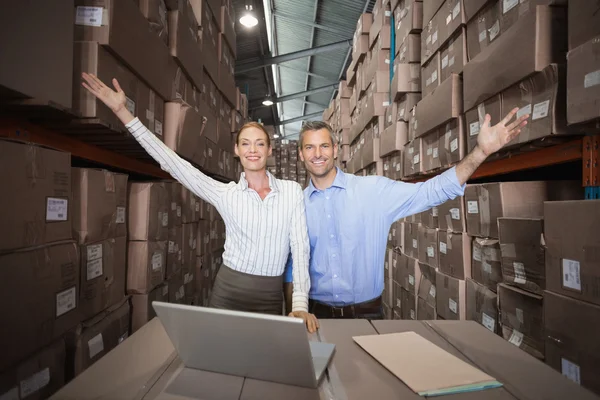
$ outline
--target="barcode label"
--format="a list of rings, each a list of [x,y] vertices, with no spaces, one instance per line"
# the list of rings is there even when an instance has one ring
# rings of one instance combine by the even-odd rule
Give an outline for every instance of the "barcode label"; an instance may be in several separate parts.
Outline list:
[[[526,284],[527,280],[526,279],[526,275],[524,263],[514,262],[513,265],[515,276],[514,282],[518,284]]]
[[[476,201],[468,201],[468,213],[471,214],[477,214],[479,213],[478,206],[478,202]]]
[[[563,375],[574,382],[580,385],[581,384],[581,380],[580,367],[576,364],[573,363],[566,359],[562,358],[561,361],[561,370]]]
[[[482,325],[492,332],[495,332],[495,319],[484,313],[482,313]]]
[[[455,314],[457,314],[457,303],[453,299],[449,299],[449,309]]]
[[[89,281],[98,277],[102,275],[103,273],[103,258],[102,260],[101,258],[96,260],[90,261],[87,262],[87,281]]]
[[[64,314],[70,311],[76,307],[76,286],[71,288],[60,292],[56,295],[56,317],[59,317]]]
[[[94,7],[78,6],[76,9],[76,17],[75,24],[82,26],[89,26],[98,27],[102,26],[103,11],[103,7]]]
[[[440,242],[440,253],[445,254],[447,254],[447,247],[446,243],[442,242]]]
[[[475,136],[479,134],[480,130],[480,125],[479,121],[477,121],[470,124],[470,136]]]
[[[97,244],[99,245],[91,245],[87,246],[87,261],[93,261],[91,260],[101,259],[103,255],[103,248],[102,244]]]
[[[409,285],[414,286],[415,284],[415,277],[411,275],[409,275]]]
[[[573,289],[581,292],[580,264],[578,261],[571,260],[567,259],[562,259],[563,279],[563,287]]]
[[[121,224],[125,223],[126,212],[126,208],[124,207],[117,207],[116,222],[117,224]]]
[[[460,220],[460,209],[456,208],[452,208],[451,210],[450,208],[451,218],[455,220]]]
[[[50,197],[47,198],[46,217],[46,221],[67,221],[68,213],[68,200]]]
[[[523,334],[515,330],[513,330],[512,334],[509,340],[510,343],[518,347],[520,347],[523,341]]]
[[[431,297],[435,298],[436,296],[436,287],[432,285],[430,288],[430,289],[429,293]]]
[[[97,355],[104,351],[103,338],[101,333],[100,333],[88,341],[89,354],[89,358],[92,359]]]

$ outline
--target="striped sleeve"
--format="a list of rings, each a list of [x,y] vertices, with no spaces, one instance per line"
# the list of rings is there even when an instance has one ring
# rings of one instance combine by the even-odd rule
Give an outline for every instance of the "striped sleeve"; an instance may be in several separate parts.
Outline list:
[[[309,264],[310,244],[308,234],[305,210],[304,196],[300,185],[294,184],[295,194],[295,205],[292,213],[292,217],[290,233],[290,244],[293,262],[292,275],[293,288],[292,303],[292,311],[308,311],[308,296],[310,289]]]
[[[132,135],[148,153],[153,159],[157,161],[163,170],[167,172],[189,190],[202,199],[216,207],[220,197],[226,192],[227,184],[215,180],[207,176],[178,155],[161,141],[141,123],[141,121],[136,117],[125,126]]]

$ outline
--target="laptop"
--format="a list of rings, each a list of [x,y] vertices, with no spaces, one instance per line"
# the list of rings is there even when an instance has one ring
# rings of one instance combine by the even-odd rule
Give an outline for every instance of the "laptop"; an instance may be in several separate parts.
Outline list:
[[[158,316],[184,365],[190,368],[267,381],[310,388],[317,388],[333,356],[335,345],[327,343],[309,341],[307,331],[303,320],[298,318],[260,314],[160,302],[154,301],[152,305]]]

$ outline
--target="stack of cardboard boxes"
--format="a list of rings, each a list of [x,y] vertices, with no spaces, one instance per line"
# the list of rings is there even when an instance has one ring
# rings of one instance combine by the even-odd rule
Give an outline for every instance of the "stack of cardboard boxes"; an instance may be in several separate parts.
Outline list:
[[[299,157],[298,141],[286,141],[276,140],[274,146],[273,152],[274,154],[273,161],[275,165],[271,167],[269,167],[271,172],[279,179],[291,180],[299,183],[304,189],[307,184],[307,173],[304,164]]]

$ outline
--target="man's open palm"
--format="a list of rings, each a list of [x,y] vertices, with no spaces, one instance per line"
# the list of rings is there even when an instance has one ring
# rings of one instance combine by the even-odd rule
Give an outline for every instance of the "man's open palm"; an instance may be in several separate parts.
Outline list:
[[[107,86],[99,79],[94,75],[83,72],[82,76],[85,81],[81,83],[85,88],[99,99],[114,112],[117,113],[125,107],[126,101],[126,97],[117,80],[113,78],[112,82],[116,90],[113,90]]]
[[[493,126],[490,126],[491,117],[487,113],[481,127],[477,142],[478,146],[483,152],[485,156],[489,156],[503,148],[508,143],[516,137],[517,137],[520,132],[522,127],[526,125],[529,115],[524,115],[513,122],[509,124],[519,109],[515,107],[506,117],[497,124]]]

